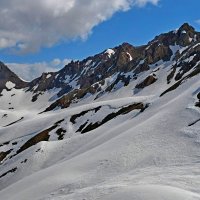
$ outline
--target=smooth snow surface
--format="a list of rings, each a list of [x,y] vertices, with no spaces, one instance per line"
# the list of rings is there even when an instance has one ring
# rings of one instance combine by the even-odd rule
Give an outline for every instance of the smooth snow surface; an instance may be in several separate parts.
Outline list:
[[[66,109],[58,109],[51,112],[40,114],[50,103],[49,99],[54,95],[56,91],[47,92],[40,96],[37,102],[31,102],[32,93],[14,89],[10,91],[3,90],[0,100],[0,143],[11,142],[0,147],[0,152],[5,152],[12,148],[12,157],[0,165],[0,176],[5,173],[17,167],[16,172],[11,172],[0,179],[0,199],[5,200],[200,200],[200,121],[191,126],[187,126],[200,118],[200,109],[194,106],[199,90],[200,82],[199,75],[187,80],[175,90],[161,97],[159,95],[174,83],[167,84],[167,75],[171,69],[173,61],[165,63],[161,61],[157,64],[151,66],[150,71],[141,73],[137,80],[132,80],[128,86],[124,87],[119,84],[117,89],[104,94],[95,100],[94,96],[89,95],[82,101],[77,103]],[[93,130],[83,134],[77,131],[79,127],[85,123],[93,123],[101,121],[108,115],[125,106],[140,102],[148,104],[148,108],[142,112],[135,110],[127,114],[121,115]],[[43,141],[16,155],[16,150],[27,141],[38,133],[49,128],[62,119],[57,128],[49,133],[49,141]],[[157,82],[134,94],[134,88],[136,84],[144,80],[148,75],[153,73],[158,78]],[[63,140],[59,140],[56,131],[60,128],[66,130]],[[104,86],[116,80],[117,74],[107,79]],[[71,116],[78,114],[84,111],[86,112],[77,118],[74,122],[70,121]],[[176,47],[171,48],[175,51],[180,49]],[[18,120],[21,120],[11,125],[9,124]],[[93,109],[100,107],[97,111]]]
[[[15,84],[10,81],[9,81],[5,83],[7,84],[6,85],[7,89],[11,89],[16,86],[15,85]]]
[[[119,191],[113,194],[109,195],[103,200],[140,200],[138,199],[147,200],[151,199],[154,200],[170,200],[174,199],[179,200],[194,200],[200,198],[200,196],[191,192],[185,191],[180,189],[167,186],[153,185],[142,185],[144,186],[127,187],[124,186],[124,188],[119,188]]]

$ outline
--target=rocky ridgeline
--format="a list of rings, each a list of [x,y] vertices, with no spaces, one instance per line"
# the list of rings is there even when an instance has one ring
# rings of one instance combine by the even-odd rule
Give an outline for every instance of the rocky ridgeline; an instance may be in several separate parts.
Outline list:
[[[45,73],[40,77],[27,84],[21,80],[3,64],[1,62],[1,70],[4,70],[0,74],[0,91],[6,88],[4,84],[8,81],[14,82],[16,88],[28,87],[27,91],[33,92],[32,102],[37,101],[39,95],[41,95],[46,91],[56,88],[58,88],[57,99],[46,111],[51,110],[58,106],[62,108],[68,107],[72,101],[77,101],[82,98],[87,94],[96,95],[97,98],[106,92],[110,92],[120,82],[126,87],[132,80],[136,79],[139,74],[150,69],[150,65],[155,64],[159,61],[175,61],[166,81],[169,84],[173,78],[176,81],[180,81],[186,73],[192,69],[197,64],[200,59],[200,45],[197,44],[200,42],[200,33],[195,31],[195,29],[185,22],[178,30],[156,36],[153,40],[146,45],[135,47],[130,44],[126,43],[114,48],[110,49],[91,57],[89,57],[81,61],[73,61],[57,72],[53,73]],[[142,89],[149,85],[154,83],[157,79],[154,75],[150,75],[141,83],[136,86],[137,89]],[[116,76],[115,81],[105,86],[106,79],[112,76]],[[184,48],[184,51],[173,51],[179,47]],[[188,57],[188,62],[185,61]],[[193,59],[189,59],[189,58],[193,57]]]
[[[13,87],[16,87],[14,88],[19,89],[24,88],[28,86],[28,83],[23,81],[24,80],[22,80],[13,72],[7,67],[4,63],[0,62],[0,93],[1,93],[3,89],[9,90]],[[13,85],[10,85],[11,84]]]

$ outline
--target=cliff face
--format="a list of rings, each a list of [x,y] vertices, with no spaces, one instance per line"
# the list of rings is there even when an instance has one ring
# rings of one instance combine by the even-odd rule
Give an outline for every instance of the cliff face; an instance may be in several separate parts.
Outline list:
[[[123,86],[127,86],[132,81],[138,77],[141,73],[150,70],[151,66],[156,65],[161,61],[166,63],[173,62],[173,65],[170,70],[171,71],[168,75],[168,83],[173,80],[178,81],[188,72],[195,67],[199,68],[198,64],[200,53],[199,49],[200,33],[195,31],[195,29],[186,23],[181,26],[178,30],[156,36],[153,40],[146,45],[138,47],[135,47],[130,44],[126,43],[114,48],[110,49],[81,61],[73,61],[58,72],[44,75],[30,83],[30,90],[39,95],[42,92],[55,88],[59,88],[60,90],[57,94],[58,98],[57,102],[54,102],[48,110],[57,106],[68,107],[75,98],[75,100],[80,99],[89,94],[94,95],[98,98],[105,93],[113,91],[114,89],[118,87],[119,83]],[[145,88],[149,83],[149,81],[144,81],[142,87]],[[114,81],[108,83],[106,80],[110,78],[112,76]],[[156,82],[156,78],[150,82]],[[105,83],[107,84],[105,89]]]
[[[24,80],[22,80],[6,66],[4,63],[0,62],[0,93],[1,93],[3,89],[9,90],[9,89],[13,88],[13,87],[17,89],[24,88],[28,86],[28,83],[23,81]]]

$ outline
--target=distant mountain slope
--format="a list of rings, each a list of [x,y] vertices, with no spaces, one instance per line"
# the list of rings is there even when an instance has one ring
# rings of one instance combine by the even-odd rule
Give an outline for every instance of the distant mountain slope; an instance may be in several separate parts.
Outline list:
[[[157,36],[146,45],[137,47],[124,43],[117,47],[108,49],[101,53],[87,58],[81,61],[73,61],[57,72],[45,73],[40,77],[28,83],[19,78],[2,63],[0,65],[0,194],[0,199],[13,200],[58,200],[62,199],[77,200],[114,200],[118,199],[131,200],[146,199],[167,200],[200,200],[200,159],[199,155],[200,149],[200,78],[200,33],[186,23],[177,30]]]
[[[28,86],[27,82],[25,82],[22,80],[14,73],[5,65],[1,62],[0,63],[0,91],[1,93],[3,89],[9,90],[13,88],[20,89]]]
[[[39,78],[30,83],[30,90],[35,93],[33,101],[36,101],[38,96],[44,92],[58,87],[59,91],[57,94],[58,98],[64,96],[58,101],[64,102],[68,106],[75,96],[77,100],[81,99],[87,95],[94,95],[98,98],[107,92],[110,92],[120,87],[126,86],[133,80],[138,78],[138,75],[145,71],[149,71],[152,65],[157,65],[159,61],[167,62],[171,61],[173,64],[171,71],[168,75],[167,81],[169,85],[173,78],[176,81],[180,80],[184,75],[192,69],[198,68],[199,60],[199,51],[200,33],[195,31],[193,27],[186,23],[181,26],[177,31],[172,31],[168,33],[159,35],[147,45],[139,47],[135,47],[127,43],[124,43],[117,47],[105,51],[92,57],[89,57],[82,61],[73,61],[58,72],[54,73],[44,74]],[[156,77],[150,76],[142,85],[138,83],[136,89],[141,89],[156,81]],[[53,107],[60,103],[56,102],[51,106]]]

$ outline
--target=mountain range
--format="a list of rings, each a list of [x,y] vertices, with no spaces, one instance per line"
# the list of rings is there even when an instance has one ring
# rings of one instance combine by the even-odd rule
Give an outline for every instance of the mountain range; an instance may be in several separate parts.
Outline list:
[[[2,61],[0,64],[0,199],[5,200],[94,200],[98,199],[103,200],[154,200],[195,200],[200,199],[200,62],[200,33],[186,22],[178,29],[157,36],[147,44],[142,46],[133,46],[127,42],[80,61],[73,61],[57,72],[44,73],[36,79],[30,82],[24,81],[13,72]]]

